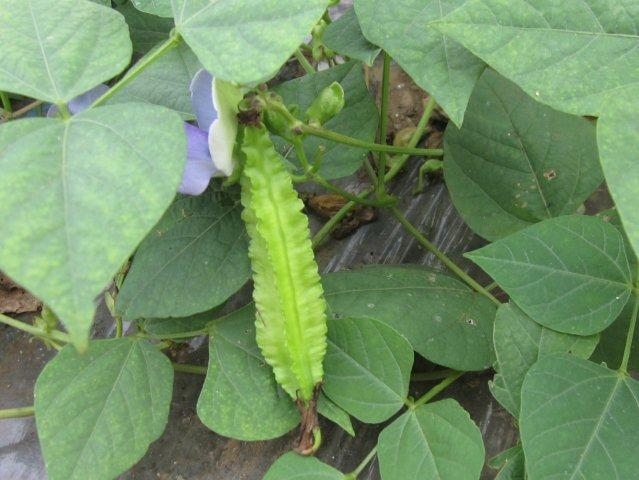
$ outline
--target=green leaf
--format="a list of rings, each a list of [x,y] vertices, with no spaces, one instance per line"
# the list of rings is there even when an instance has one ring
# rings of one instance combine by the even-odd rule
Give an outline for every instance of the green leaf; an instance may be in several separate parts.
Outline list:
[[[611,368],[618,368],[621,364],[625,345],[628,334],[633,310],[633,302],[629,301],[624,308],[620,315],[608,328],[601,332],[600,336],[600,340],[591,358],[594,363],[604,363]],[[628,365],[629,371],[639,371],[639,329],[635,328]]]
[[[521,438],[526,460],[526,468],[529,480],[556,478],[571,478],[623,480],[637,477],[636,447],[639,442],[639,384],[632,378],[593,363],[567,355],[544,357],[530,369],[523,383],[520,423]]]
[[[164,108],[137,104],[124,104],[90,109],[65,121],[57,119],[28,119],[11,122],[0,126],[0,217],[2,224],[13,226],[0,237],[0,268],[50,306],[64,323],[77,346],[85,346],[95,309],[94,300],[171,203],[181,179],[186,149],[184,131],[180,117]]]
[[[629,95],[621,95],[609,105],[609,110],[598,120],[597,131],[597,136],[602,166],[608,187],[617,207],[626,233],[635,253],[639,255],[639,211],[636,207],[636,193],[639,189],[639,165],[633,160],[639,146],[639,140],[636,133],[639,126],[639,121],[636,117],[636,113],[632,107],[636,103],[637,93],[628,91]]]
[[[444,174],[453,202],[463,218],[476,233],[489,240],[495,240],[517,231],[543,219],[574,213],[581,204],[604,180],[598,160],[594,124],[585,119],[556,111],[535,101],[516,86],[489,68],[481,77],[472,95],[461,130],[450,123],[444,136],[445,146]]]
[[[215,323],[210,327],[209,359],[208,372],[197,405],[197,414],[201,421],[209,428],[219,434],[241,440],[264,440],[278,437],[288,432],[299,423],[299,413],[287,394],[276,385],[272,371],[265,362],[255,341],[255,311],[252,303]]]
[[[363,35],[354,9],[350,8],[345,12],[338,19],[327,26],[322,38],[326,46],[338,53],[372,66],[374,61],[381,49],[368,41]]]
[[[136,9],[151,14],[162,17],[173,17],[173,12],[171,4],[165,0],[131,0]]]
[[[421,406],[402,415],[382,431],[379,437],[377,449],[381,475],[384,480],[400,480],[425,478],[459,480],[476,480],[480,475],[484,461],[484,448],[480,431],[470,418],[469,414],[454,400],[448,399]]]
[[[360,317],[328,321],[328,346],[324,364],[325,371],[322,389],[331,400],[358,419],[367,423],[378,423],[388,419],[402,407],[407,396],[413,359],[413,353],[410,343],[390,327],[381,322],[370,318]]]
[[[489,368],[494,360],[492,337],[493,322],[496,309],[493,303],[454,279],[439,272],[420,267],[392,266],[370,266],[358,271],[344,271],[326,275],[323,279],[326,299],[329,305],[329,318],[368,317],[382,321],[404,336],[411,344],[414,350],[432,362],[455,369],[467,371]]]
[[[621,234],[612,226],[598,218],[574,215],[554,218],[538,223],[487,246],[466,255],[492,276],[526,314],[542,325],[563,332],[589,336],[606,328],[619,314],[628,300],[632,288],[628,263]]]
[[[455,124],[461,125],[465,110],[474,85],[484,69],[484,63],[472,55],[458,44],[449,40],[437,31],[427,26],[428,22],[438,20],[464,3],[465,0],[451,0],[444,2],[437,0],[356,0],[355,9],[365,37],[388,52],[399,65],[409,74],[416,84],[433,95],[448,114]]]
[[[168,51],[144,70],[106,102],[108,103],[139,102],[165,106],[177,112],[186,120],[191,120],[195,117],[191,107],[190,86],[192,79],[201,67],[196,57],[186,44],[182,43],[175,48]]]
[[[283,455],[270,467],[263,480],[342,480],[346,478],[342,473],[314,457],[302,456],[293,452],[289,452]]]
[[[116,301],[116,313],[127,320],[148,317],[182,317],[205,311],[221,304],[240,288],[250,278],[251,272],[247,253],[248,240],[240,214],[241,206],[228,198],[221,198],[220,193],[211,189],[199,196],[179,196],[138,248]]]
[[[172,4],[177,31],[191,47],[207,70],[214,76],[223,80],[245,84],[263,81],[273,76],[299,46],[321,16],[328,4],[328,0],[288,0],[284,2],[277,0],[244,0],[239,8],[236,2],[210,2],[210,0],[172,0]]]
[[[176,318],[147,318],[140,320],[140,328],[144,331],[160,338],[169,338],[184,335],[193,332],[193,336],[201,335],[206,328],[219,314],[223,307],[219,307],[211,310],[186,317]]]
[[[525,467],[525,459],[521,445],[519,444],[503,453],[508,452],[508,455],[503,464],[499,467],[500,470],[494,480],[526,480]]]
[[[284,103],[297,105],[300,111],[305,112],[322,90],[334,82],[340,83],[345,93],[345,104],[341,112],[323,126],[327,129],[368,142],[374,141],[379,116],[374,101],[366,87],[361,66],[358,62],[350,62],[327,70],[285,82],[273,89],[284,98]],[[321,145],[325,148],[319,173],[327,179],[337,178],[353,174],[361,165],[368,151],[315,137],[306,137],[304,141],[304,149],[309,159],[314,159]],[[280,152],[291,149],[289,143],[280,142],[277,147]],[[300,164],[293,154],[287,158],[297,164]]]
[[[468,49],[536,99],[557,109],[580,115],[600,115],[608,108],[607,99],[618,95],[619,91],[628,86],[636,87],[639,83],[639,50],[637,50],[639,6],[622,0],[589,0],[557,3],[526,0],[470,0],[432,26]]]
[[[3,0],[0,6],[0,65],[0,90],[21,94],[53,103],[66,102],[119,73],[129,62],[131,54],[131,44],[126,23],[121,15],[113,10],[90,2],[75,0],[61,0],[54,2],[47,0]]]
[[[350,417],[347,413],[328,398],[324,393],[320,392],[317,404],[319,414],[337,424],[351,436],[354,438],[355,434]]]
[[[174,25],[172,18],[163,18],[144,12],[127,2],[116,7],[116,10],[124,16],[130,31],[131,40],[133,45],[133,52],[140,55],[144,55],[156,45],[164,40],[168,39],[170,32]],[[171,11],[171,7],[167,4],[169,14],[168,16],[172,16]],[[166,0],[162,0],[157,3],[166,4]],[[138,3],[142,0],[137,0]]]
[[[35,385],[35,412],[39,439],[47,470],[48,478],[65,480],[94,478],[114,478],[138,461],[144,454],[150,444],[162,434],[167,421],[172,393],[173,369],[168,358],[149,342],[123,338],[119,339],[92,341],[87,351],[81,355],[71,346],[64,347],[56,357],[44,367]]]
[[[498,308],[494,328],[494,342],[497,360],[497,373],[491,386],[491,391],[495,397],[513,416],[518,417],[520,406],[520,392],[524,377],[529,368],[540,358],[557,353],[571,353],[577,357],[588,358],[596,346],[598,339],[597,335],[583,337],[562,333],[540,326],[513,304],[504,304]]]

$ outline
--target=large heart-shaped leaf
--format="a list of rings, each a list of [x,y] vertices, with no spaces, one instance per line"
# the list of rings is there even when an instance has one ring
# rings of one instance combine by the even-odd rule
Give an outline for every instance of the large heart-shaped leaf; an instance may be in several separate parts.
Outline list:
[[[288,432],[299,423],[299,413],[290,398],[276,383],[272,370],[264,360],[255,341],[255,306],[251,304],[212,324],[210,332],[209,353],[209,363],[206,379],[198,400],[197,409],[198,416],[205,425],[219,434],[242,440],[263,440],[278,437]]]
[[[13,226],[0,236],[0,268],[47,303],[65,324],[77,346],[85,345],[95,309],[94,300],[173,200],[182,173],[186,146],[182,122],[178,115],[160,107],[137,104],[123,104],[92,109],[64,121],[57,119],[27,119],[8,123],[0,127],[0,220],[2,224]]]
[[[461,130],[450,124],[446,130],[444,173],[454,204],[464,219],[476,233],[489,240],[495,240],[544,219],[575,212],[580,205],[602,182],[603,178],[597,155],[594,124],[582,118],[556,111],[535,101],[516,86],[489,68],[481,77],[474,91]]]
[[[525,375],[528,370],[539,358],[553,354],[566,352],[587,359],[593,351],[597,344],[598,336],[582,337],[559,332],[540,326],[513,304],[505,304],[499,307],[495,320],[494,333],[494,341],[497,360],[496,369],[497,373],[490,387],[494,396],[513,416],[518,417],[520,406],[521,387]]]
[[[132,3],[127,2],[116,6],[116,10],[124,16],[129,29],[134,53],[144,55],[156,45],[164,40],[168,39],[170,32],[174,26],[173,18],[162,18],[150,13],[146,13],[133,6]],[[169,13],[169,17],[171,14],[171,6],[164,0],[151,0],[167,6]]]
[[[581,335],[590,335],[606,328],[619,314],[628,300],[632,287],[630,271],[622,237],[616,228],[598,218],[576,215],[559,217],[543,221],[468,254],[470,258],[492,276],[517,304],[520,308],[540,324],[559,331]]]
[[[131,54],[131,44],[126,23],[121,15],[113,10],[90,2],[74,0],[3,0],[0,5],[0,89],[17,93],[54,103],[66,102],[119,73],[129,62]]]
[[[340,83],[345,93],[345,103],[341,112],[323,125],[327,128],[361,140],[370,142],[374,140],[379,117],[375,103],[367,89],[360,62],[350,62],[333,68],[286,82],[278,86],[275,91],[282,96],[285,103],[289,105],[297,105],[302,113],[308,108],[322,90],[334,82]],[[306,137],[304,141],[304,148],[309,158],[315,158],[320,148],[324,149],[319,172],[326,178],[339,178],[353,173],[361,166],[367,152],[361,149],[315,137]],[[290,144],[282,142],[277,145],[282,154],[290,149]],[[295,156],[291,154],[288,158],[297,163]]]
[[[639,440],[639,383],[627,376],[588,361],[567,355],[544,357],[530,369],[524,381],[522,391],[520,425],[522,443],[526,460],[526,468],[529,480],[539,480],[551,478],[571,478],[624,480],[637,477],[636,450]]]
[[[607,109],[607,97],[615,97],[622,88],[639,86],[639,4],[622,0],[586,0],[560,3],[540,0],[470,0],[432,26],[461,44],[538,100],[561,110],[581,115],[599,115]]]
[[[496,308],[492,302],[474,292],[453,278],[433,270],[400,266],[371,266],[358,271],[344,271],[330,274],[323,277],[325,296],[329,306],[329,315],[334,318],[369,317],[382,321],[404,336],[411,344],[414,350],[432,362],[461,370],[481,370],[490,367],[494,360],[492,341],[492,329]]]
[[[323,390],[327,396],[350,414],[362,421],[369,423],[379,423],[389,418],[403,406],[407,395],[413,359],[413,353],[410,343],[394,330],[382,322],[368,318],[362,317],[328,321],[328,346],[324,364],[324,379]]]
[[[65,347],[41,372],[35,386],[35,412],[39,439],[49,478],[53,480],[83,480],[89,478],[115,478],[142,457],[150,444],[162,434],[167,421],[172,393],[173,369],[168,358],[149,342],[124,339],[92,341],[86,353],[80,354],[71,346]]]
[[[350,8],[335,21],[328,25],[323,36],[323,40],[327,47],[342,55],[355,59],[372,66],[375,59],[382,49],[370,43],[363,35],[357,17],[353,8]]]
[[[172,17],[173,14],[171,4],[165,0],[132,0],[132,4],[141,11],[145,12],[162,17]]]
[[[279,68],[298,47],[325,10],[328,5],[328,0],[288,0],[284,2],[277,0],[245,0],[240,3],[229,1],[212,2],[208,0],[171,0],[177,31],[191,47],[207,70],[215,76],[224,80],[242,83],[251,83],[265,80],[276,73]]]
[[[384,480],[429,479],[474,480],[479,478],[484,461],[484,448],[480,431],[470,418],[469,414],[454,400],[448,399],[421,406],[402,415],[381,432],[378,442],[378,455],[381,475]]]
[[[297,480],[301,479],[308,480],[342,480],[346,477],[339,471],[313,457],[304,457],[292,452],[288,452],[279,458],[269,469],[262,480]]]
[[[356,0],[355,9],[364,34],[370,41],[386,50],[420,87],[432,94],[448,114],[455,124],[461,125],[468,100],[474,85],[484,69],[484,63],[458,44],[445,37],[439,32],[427,26],[428,22],[440,19],[445,15],[463,4],[464,0],[451,0],[444,2],[437,0]]]
[[[220,304],[239,289],[250,278],[251,272],[247,253],[248,245],[244,225],[240,217],[240,204],[221,197],[219,193],[211,189],[198,197],[180,195],[139,247],[116,301],[116,312],[127,320],[145,317],[181,317],[208,310]]]

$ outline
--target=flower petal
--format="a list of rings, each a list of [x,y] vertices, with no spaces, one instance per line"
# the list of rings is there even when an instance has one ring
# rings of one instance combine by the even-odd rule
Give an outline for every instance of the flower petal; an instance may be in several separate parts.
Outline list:
[[[205,131],[209,129],[214,120],[218,118],[217,110],[214,108],[212,91],[213,78],[208,71],[201,69],[195,75],[190,85],[192,108],[200,128]]]
[[[184,126],[187,137],[187,158],[181,184],[178,190],[180,193],[192,195],[199,195],[206,189],[212,176],[217,173],[217,171],[211,159],[206,132],[185,122]]]

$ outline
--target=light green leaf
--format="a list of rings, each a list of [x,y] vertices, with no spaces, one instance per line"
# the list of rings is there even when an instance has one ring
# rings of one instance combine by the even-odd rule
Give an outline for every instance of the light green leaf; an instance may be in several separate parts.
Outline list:
[[[358,60],[370,66],[372,66],[375,59],[382,49],[370,43],[363,35],[354,9],[350,8],[341,16],[335,21],[328,25],[323,35],[322,39],[327,47],[342,55]]]
[[[234,293],[250,278],[251,272],[248,257],[248,239],[240,214],[240,204],[212,189],[199,196],[179,196],[138,248],[116,301],[116,313],[127,320],[148,317],[182,317],[205,311],[219,305]]]
[[[608,108],[607,99],[616,96],[622,88],[639,86],[639,37],[638,32],[639,4],[622,0],[588,0],[560,3],[537,0],[470,0],[432,26],[468,49],[502,74],[517,84],[534,98],[560,110],[580,115],[600,115]]]
[[[313,457],[305,457],[293,452],[289,452],[282,455],[270,468],[262,480],[340,480],[345,479],[345,476],[337,470]]]
[[[81,355],[71,346],[65,346],[54,359],[47,364],[39,376],[35,388],[35,411],[38,434],[49,480],[74,480],[115,478],[142,457],[150,444],[162,434],[167,421],[172,393],[173,369],[168,358],[149,342],[123,338],[119,339],[92,341],[87,351]]]
[[[621,234],[612,226],[598,218],[577,215],[559,217],[543,221],[466,255],[492,276],[526,314],[538,323],[554,330],[581,335],[589,335],[599,332],[609,325],[619,314],[628,300],[632,287],[628,263]]]
[[[378,423],[388,419],[402,407],[407,396],[413,359],[413,353],[410,343],[394,330],[381,322],[370,318],[360,317],[328,321],[328,346],[324,364],[325,371],[323,389],[327,396],[350,414],[366,423]]]
[[[429,479],[456,480],[476,480],[480,475],[484,461],[484,448],[480,431],[470,418],[469,414],[454,400],[447,399],[421,406],[402,415],[382,431],[379,437],[377,450],[381,475],[384,480]]]
[[[94,300],[171,203],[182,174],[186,149],[183,126],[179,116],[163,108],[136,104],[123,104],[92,109],[77,115],[66,121],[55,119],[28,119],[10,122],[0,127],[0,223],[13,226],[0,236],[0,268],[51,307],[69,330],[76,346],[86,346],[95,308]]]
[[[623,224],[624,229],[635,253],[639,254],[639,211],[637,207],[636,196],[639,189],[639,164],[635,161],[635,155],[639,148],[639,139],[637,135],[639,124],[634,107],[639,89],[625,95],[621,95],[611,104],[605,114],[598,120],[597,129],[597,137],[601,158],[601,162],[608,188],[614,200]]]
[[[324,394],[321,391],[317,403],[318,413],[329,420],[338,425],[351,436],[355,437],[355,432],[353,428],[350,416],[341,408],[333,402]]]
[[[450,123],[444,136],[445,146],[444,174],[453,202],[464,219],[474,231],[486,239],[495,240],[544,219],[575,212],[584,200],[601,184],[603,177],[598,159],[594,124],[585,119],[556,111],[535,101],[516,86],[489,68],[484,72],[473,92],[461,130]]]
[[[139,10],[144,12],[162,17],[173,17],[173,11],[170,3],[166,0],[131,0],[133,5]]]
[[[497,373],[491,386],[491,391],[497,400],[515,417],[519,416],[521,386],[525,375],[529,368],[540,358],[557,353],[569,353],[582,358],[588,358],[596,346],[598,339],[597,335],[583,337],[562,333],[540,326],[513,304],[504,304],[498,308],[494,328],[494,342],[497,359],[496,369]]]
[[[465,0],[450,0],[443,2],[439,0],[356,0],[355,9],[365,37],[388,52],[419,86],[433,95],[455,124],[461,125],[467,103],[475,83],[484,69],[484,63],[472,55],[458,44],[445,37],[437,31],[427,26],[428,22],[438,20],[464,3]]]
[[[272,371],[263,358],[255,341],[255,312],[253,303],[212,324],[210,331],[208,372],[197,404],[197,414],[201,421],[209,428],[219,434],[242,440],[264,440],[279,437],[294,428],[300,421],[299,413],[287,394],[276,385]]]
[[[302,113],[308,108],[322,90],[334,82],[340,83],[345,93],[345,104],[340,113],[324,124],[325,128],[368,142],[374,141],[379,117],[375,103],[366,86],[360,62],[350,62],[327,70],[285,82],[274,89],[281,96],[287,105],[297,105]],[[311,136],[304,139],[304,148],[308,158],[313,159],[321,146],[325,148],[319,173],[329,179],[342,177],[354,173],[362,164],[367,152],[361,149]],[[290,143],[280,142],[277,147],[281,153],[290,150]],[[287,159],[299,164],[295,155],[289,155]]]
[[[119,73],[129,62],[131,54],[131,44],[126,23],[121,15],[113,10],[90,2],[75,0],[3,0],[0,7],[0,89],[54,103],[66,102]]]
[[[530,369],[523,383],[520,423],[521,438],[526,461],[526,468],[529,480],[537,480],[553,478],[570,478],[624,480],[637,477],[636,447],[639,442],[639,384],[631,378],[590,362],[567,355],[544,357]]]
[[[370,266],[358,271],[344,271],[326,275],[323,279],[326,299],[329,305],[329,318],[368,317],[382,321],[404,336],[411,344],[414,350],[432,362],[455,369],[468,371],[489,368],[494,360],[492,332],[496,306],[486,298],[477,294],[456,280],[439,272],[420,267],[412,268],[404,266]]]
[[[185,120],[191,120],[195,117],[191,107],[190,86],[192,79],[201,67],[197,59],[188,46],[183,43],[167,52],[145,69],[141,73],[109,99],[106,103],[120,103],[133,101],[164,106],[178,112]]]
[[[129,29],[134,53],[144,55],[156,45],[164,40],[168,39],[170,32],[174,25],[172,18],[162,18],[142,11],[133,6],[130,2],[116,6],[116,10],[124,16]],[[166,4],[169,12],[169,16],[171,16],[171,6],[164,0],[158,0],[158,3]]]
[[[321,16],[328,4],[328,0],[288,0],[284,2],[277,0],[244,0],[240,5],[236,2],[225,1],[213,2],[209,0],[171,0],[177,31],[191,47],[207,70],[214,76],[223,80],[247,84],[266,80],[272,76],[299,46]]]

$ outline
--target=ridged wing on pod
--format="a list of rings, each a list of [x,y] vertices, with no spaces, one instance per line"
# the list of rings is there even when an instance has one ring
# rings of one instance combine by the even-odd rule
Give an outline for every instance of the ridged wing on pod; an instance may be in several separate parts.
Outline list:
[[[256,306],[256,339],[266,361],[273,369],[276,380],[291,397],[306,404],[313,400],[315,387],[321,382],[323,375],[322,361],[326,350],[326,307],[317,266],[314,259],[309,235],[308,220],[302,212],[303,205],[293,187],[291,178],[264,127],[245,126],[242,148],[246,158],[241,180],[242,192],[243,216],[250,239],[249,254],[253,269],[254,291],[253,295]]]

